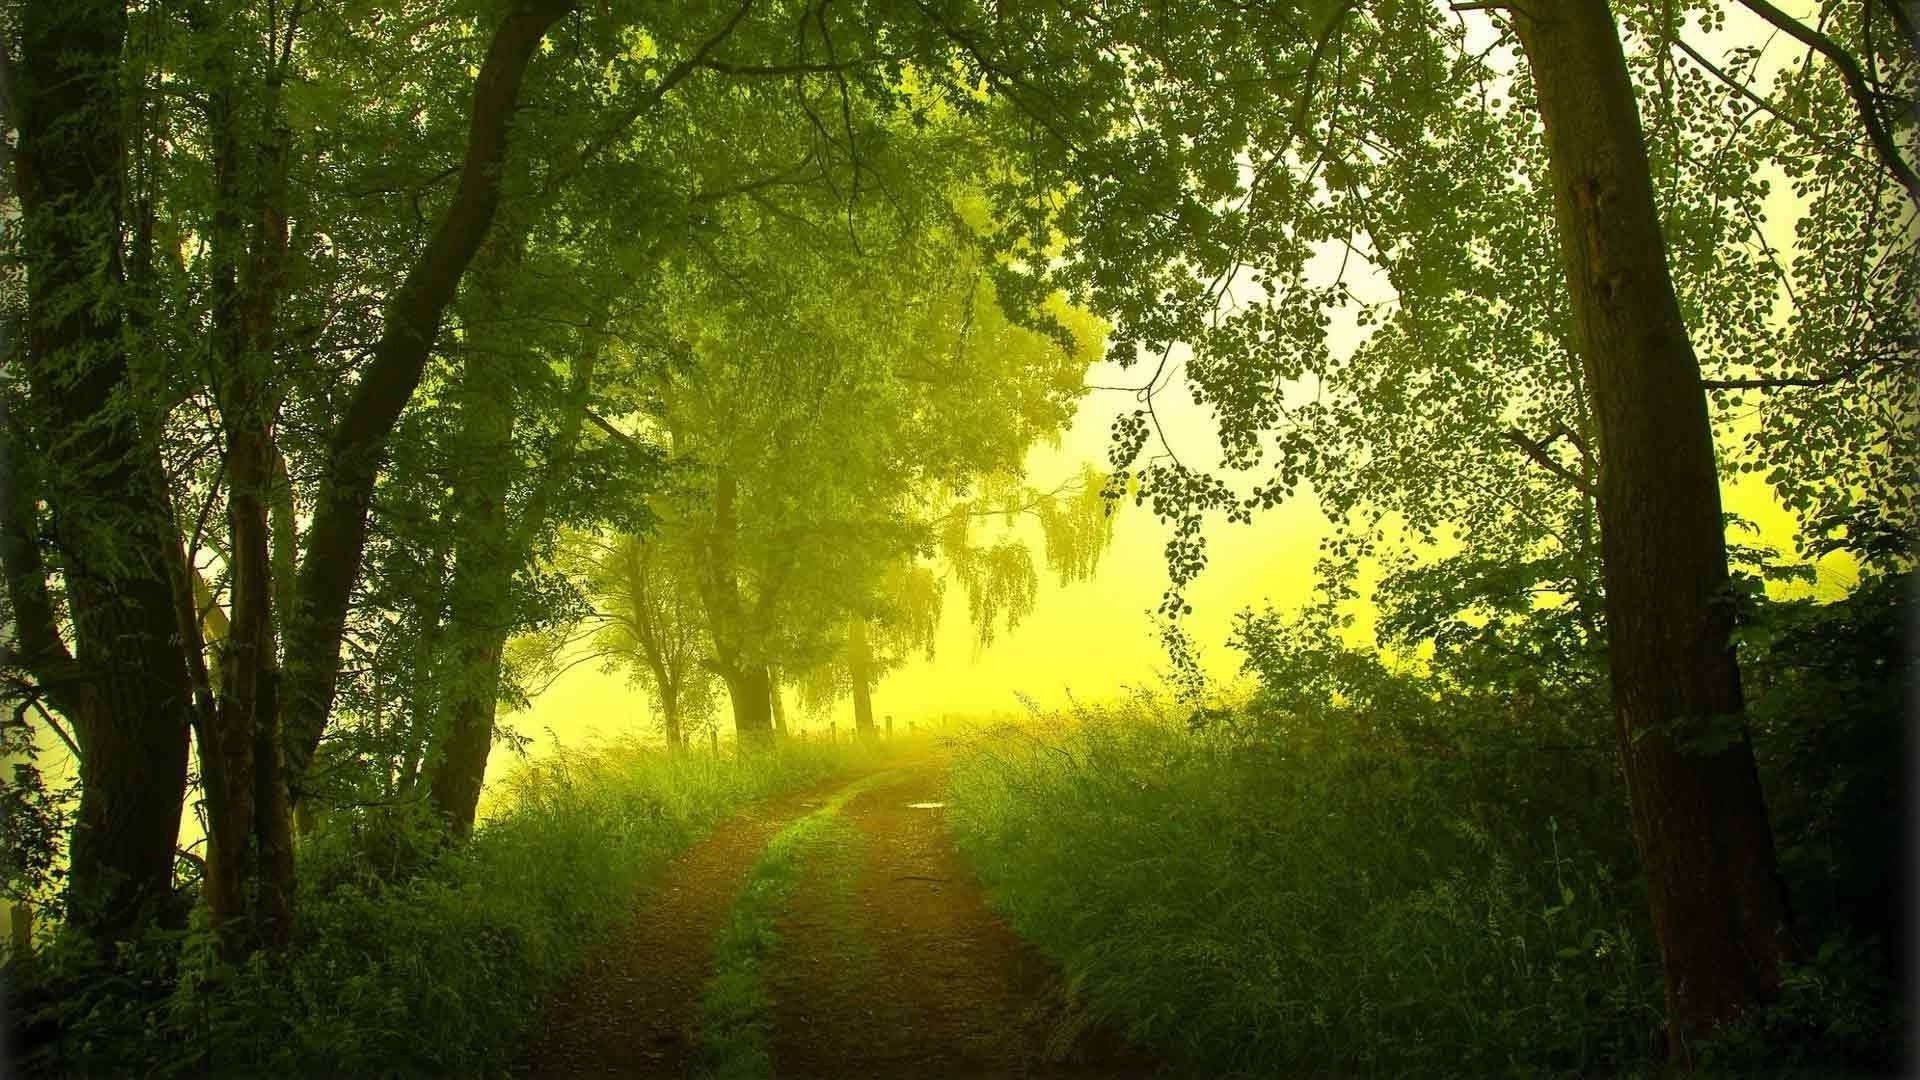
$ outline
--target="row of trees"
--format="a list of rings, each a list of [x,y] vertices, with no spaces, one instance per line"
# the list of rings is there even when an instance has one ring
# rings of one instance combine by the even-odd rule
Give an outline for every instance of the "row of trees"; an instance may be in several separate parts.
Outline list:
[[[81,778],[66,888],[68,923],[109,946],[169,907],[181,810],[194,785],[208,840],[202,894],[230,953],[286,943],[292,931],[296,834],[332,808],[424,797],[457,837],[472,827],[512,636],[581,618],[581,596],[545,559],[564,530],[640,535],[669,512],[688,542],[712,654],[749,736],[766,730],[768,664],[824,660],[837,626],[869,618],[886,568],[929,549],[912,500],[993,471],[1016,470],[1025,445],[1064,422],[1097,332],[1079,348],[1009,326],[979,269],[997,240],[964,199],[995,163],[992,129],[962,72],[934,62],[909,80],[907,57],[943,55],[937,34],[853,18],[753,18],[753,4],[691,5],[665,21],[549,3],[387,9],[298,4],[27,4],[7,24],[6,98],[18,214],[6,218],[11,261],[4,526],[10,697],[73,740]]]
[[[174,834],[195,745],[210,841],[205,896],[236,950],[287,938],[297,815],[423,784],[458,832],[471,822],[514,634],[621,624],[645,657],[641,610],[675,611],[685,678],[644,662],[666,701],[716,673],[744,734],[770,729],[775,674],[864,696],[889,658],[926,641],[942,572],[964,583],[983,633],[1031,603],[1032,558],[962,527],[983,506],[1043,515],[1064,573],[1086,573],[1100,544],[1085,500],[1020,496],[1019,451],[1064,419],[1095,336],[1056,291],[1111,323],[1110,355],[1156,368],[1116,435],[1109,495],[1131,490],[1172,523],[1170,614],[1204,559],[1204,517],[1246,518],[1312,484],[1354,553],[1375,549],[1389,511],[1422,535],[1454,527],[1466,548],[1438,618],[1551,592],[1609,659],[1620,756],[1666,965],[1675,1048],[1769,996],[1792,946],[1742,712],[1719,481],[1726,470],[1759,470],[1811,523],[1814,542],[1898,565],[1913,537],[1913,20],[1898,2],[1828,5],[1804,22],[1760,0],[1738,5],[1805,47],[1803,60],[1763,75],[1758,50],[1717,48],[1723,5],[1570,0],[1562,5],[1316,0],[1259,7],[942,1],[690,4],[670,13],[564,5],[131,4],[83,0],[8,15],[5,95],[17,196],[4,450],[7,671],[20,699],[71,728],[83,762],[69,895],[73,922],[109,941],[147,919],[171,891]],[[1152,405],[1179,342],[1191,385],[1220,422],[1222,469],[1181,463],[1157,436]],[[1800,214],[1792,252],[1764,224],[1770,185],[1787,180]],[[1364,332],[1348,356],[1327,348],[1336,318]],[[1739,450],[1717,456],[1714,424],[1739,425]]]

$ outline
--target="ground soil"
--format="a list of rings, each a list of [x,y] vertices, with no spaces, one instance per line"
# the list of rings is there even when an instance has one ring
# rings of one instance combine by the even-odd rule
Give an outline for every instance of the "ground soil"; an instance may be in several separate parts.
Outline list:
[[[658,883],[644,890],[636,902],[634,918],[549,1001],[524,1063],[526,1072],[535,1077],[679,1077],[695,1075],[694,1033],[704,983],[710,972],[710,947],[740,883],[768,840],[786,824],[816,808],[851,779],[846,776],[756,804],[723,823],[679,858]]]
[[[950,842],[944,808],[912,805],[946,802],[946,765],[938,756],[922,755],[895,763],[893,772],[848,803],[836,824],[804,849],[800,877],[776,926],[778,941],[766,958],[762,974],[772,1002],[769,1043],[776,1078],[1146,1076],[1155,1064],[1098,1028],[1075,1020],[1055,971],[993,913]],[[528,1058],[533,1075],[697,1076],[694,1035],[712,940],[748,869],[778,828],[819,806],[851,778],[763,804],[723,825],[674,864],[660,885],[639,898],[636,920],[547,1009],[545,1030]]]
[[[771,1045],[776,1075],[782,1078],[909,1077],[1145,1076],[1154,1073],[1151,1063],[1104,1032],[1075,1020],[1055,969],[993,914],[950,840],[944,803],[947,772],[938,758],[912,763],[893,781],[863,792],[842,812],[847,827],[808,860],[768,967],[774,1002]]]

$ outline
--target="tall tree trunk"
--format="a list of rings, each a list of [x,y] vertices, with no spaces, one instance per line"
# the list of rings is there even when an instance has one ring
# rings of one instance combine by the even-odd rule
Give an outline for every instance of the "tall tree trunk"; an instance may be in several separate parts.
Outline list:
[[[268,387],[276,313],[287,246],[287,227],[283,204],[287,147],[278,114],[279,76],[270,57],[268,82],[248,112],[234,76],[233,57],[245,55],[249,44],[235,41],[212,50],[209,118],[215,141],[215,209],[212,233],[214,354],[213,381],[226,443],[231,610],[220,656],[217,704],[211,723],[203,726],[200,754],[210,830],[205,893],[212,921],[230,958],[262,945],[283,946],[291,936],[293,916],[293,833],[275,695],[278,677],[273,608],[275,589],[269,520],[277,452],[270,432],[274,396]]]
[[[717,667],[727,685],[740,749],[772,746],[773,735],[769,681],[764,663],[747,655],[751,635],[740,592],[735,561],[738,485],[733,471],[722,464],[716,476],[712,532],[701,590],[718,659]]]
[[[435,753],[429,786],[432,803],[456,840],[470,836],[491,745],[504,644],[511,619],[511,583],[518,562],[508,533],[506,500],[509,482],[520,466],[513,444],[515,370],[510,354],[515,344],[495,332],[507,310],[506,296],[521,260],[519,229],[498,229],[470,279],[462,304],[466,323],[459,402],[462,428],[458,436],[461,471],[454,488],[451,526],[456,546],[447,632],[451,663],[443,715],[436,729],[444,735]]]
[[[509,389],[517,385],[513,342],[495,337],[487,325],[507,314],[506,295],[520,264],[521,229],[499,237],[498,252],[474,283],[477,325],[470,327],[461,402],[466,470],[455,495],[454,534],[458,541],[447,635],[453,647],[454,676],[449,682],[445,737],[430,786],[434,805],[458,839],[470,835],[488,759],[497,711],[505,647],[514,625],[511,592],[514,576],[529,563],[537,538],[546,530],[554,496],[572,468],[589,401],[599,346],[590,344],[576,357],[550,457],[515,522],[508,519],[507,490],[521,466],[513,447],[514,415]]]
[[[784,704],[776,668],[772,665],[766,665],[766,675],[769,687],[772,724],[776,737],[785,738],[788,733]]]
[[[743,667],[729,667],[722,673],[729,691],[738,745],[742,750],[771,748],[774,733],[772,723],[768,680],[764,666],[752,665]]]
[[[51,461],[42,489],[62,564],[74,634],[71,658],[52,622],[16,628],[35,671],[77,728],[82,793],[71,845],[68,898],[71,924],[106,943],[131,934],[171,892],[174,850],[185,787],[193,682],[179,633],[179,545],[158,450],[137,413],[145,404],[130,390],[121,256],[123,163],[121,57],[126,25],[125,4],[95,0],[26,3],[20,15],[19,140],[14,160],[27,266],[26,373],[41,447]],[[16,498],[5,548],[10,592],[45,569],[20,550]],[[16,620],[41,618],[31,601]]]
[[[497,28],[476,79],[469,134],[458,188],[435,233],[387,305],[382,335],[341,419],[333,430],[291,609],[287,614],[281,701],[289,763],[296,785],[317,748],[334,701],[349,600],[361,567],[372,490],[394,425],[414,391],[463,274],[489,230],[500,199],[500,174],[507,150],[509,127],[525,72],[547,31],[573,6],[570,0],[528,0],[509,13]]]
[[[874,721],[871,694],[874,681],[872,659],[864,619],[855,619],[849,630],[849,667],[852,684],[856,734],[861,740],[871,742],[878,738],[878,730]]]
[[[1689,1061],[1691,1039],[1746,1014],[1776,990],[1788,948],[1785,901],[1776,871],[1772,837],[1745,722],[1738,671],[1729,639],[1731,620],[1723,527],[1711,429],[1698,368],[1673,290],[1633,91],[1608,0],[1566,0],[1514,10],[1513,20],[1534,76],[1546,135],[1559,236],[1577,347],[1593,402],[1598,439],[1600,525],[1614,701],[1636,835],[1647,875],[1650,905],[1665,964],[1670,1047],[1678,1061]]]

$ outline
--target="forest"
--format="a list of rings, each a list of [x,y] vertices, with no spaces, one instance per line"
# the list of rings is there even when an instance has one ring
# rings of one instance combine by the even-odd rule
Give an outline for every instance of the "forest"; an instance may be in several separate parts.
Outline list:
[[[0,1075],[884,1077],[1913,1076],[1912,718],[1920,697],[1920,6],[1912,0],[1271,0],[10,0],[0,7],[0,491]]]

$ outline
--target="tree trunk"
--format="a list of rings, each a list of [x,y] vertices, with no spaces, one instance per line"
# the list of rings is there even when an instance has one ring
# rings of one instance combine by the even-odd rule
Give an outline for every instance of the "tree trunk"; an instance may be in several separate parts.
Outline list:
[[[727,684],[735,723],[736,737],[740,749],[765,749],[772,746],[774,732],[771,715],[769,687],[765,669],[760,665],[728,669],[723,676]]]
[[[412,797],[420,779],[428,750],[435,737],[434,725],[441,712],[441,698],[437,690],[440,684],[437,667],[440,662],[444,629],[445,581],[439,569],[444,563],[444,555],[436,549],[432,554],[433,576],[422,580],[411,599],[415,609],[416,630],[407,697],[408,737],[395,785],[398,799],[405,800]]]
[[[436,728],[443,736],[435,756],[429,787],[432,803],[456,840],[470,836],[491,746],[505,639],[512,621],[511,584],[519,560],[508,533],[506,502],[509,483],[520,464],[513,445],[515,372],[511,358],[514,344],[495,332],[508,307],[506,297],[512,276],[519,269],[522,237],[511,227],[498,230],[470,279],[464,304],[466,328],[462,380],[457,392],[462,426],[459,434],[460,470],[453,495],[452,530],[456,540],[448,629],[452,666],[443,716]]]
[[[296,785],[318,746],[334,701],[349,600],[361,566],[372,491],[389,436],[419,381],[447,308],[467,267],[490,228],[501,195],[500,172],[506,156],[510,119],[517,103],[522,78],[546,33],[572,6],[567,0],[536,0],[514,9],[496,29],[476,80],[470,127],[458,189],[433,237],[388,303],[373,360],[356,385],[346,411],[330,435],[326,463],[286,628],[284,683],[281,698],[289,761]]]
[[[687,749],[687,741],[676,695],[663,691],[661,700],[663,731],[670,752],[677,754],[682,753]]]
[[[457,658],[463,669],[455,685],[450,711],[447,741],[434,767],[429,786],[431,801],[457,840],[471,835],[491,746],[506,632],[480,627],[461,648]]]
[[[555,495],[572,468],[591,393],[597,354],[591,345],[575,358],[552,453],[516,521],[509,522],[506,492],[522,467],[513,447],[515,416],[509,394],[519,384],[512,360],[517,345],[494,334],[490,325],[507,315],[507,294],[521,261],[524,228],[504,229],[473,286],[478,308],[470,322],[461,406],[466,469],[455,497],[454,533],[458,540],[447,635],[453,644],[455,675],[450,684],[444,745],[430,787],[434,804],[459,838],[470,834],[487,763],[497,711],[505,644],[515,624],[510,595],[515,575],[529,562],[536,539],[546,528]]]
[[[205,894],[212,923],[230,959],[261,945],[282,946],[291,938],[294,888],[291,820],[275,696],[278,678],[273,605],[275,590],[268,506],[277,485],[269,387],[275,317],[287,242],[283,200],[286,146],[278,121],[278,74],[269,74],[256,122],[249,124],[233,74],[232,57],[244,54],[241,42],[228,42],[212,51],[209,117],[215,140],[215,208],[212,233],[214,355],[212,378],[226,443],[231,608],[220,654],[217,705],[204,729],[200,752],[209,829]]]
[[[864,620],[856,619],[851,626],[849,634],[849,666],[852,683],[856,734],[861,741],[871,742],[878,739],[878,730],[874,721],[871,692],[874,681],[871,654]]]
[[[1513,19],[1536,83],[1549,153],[1558,231],[1578,350],[1592,397],[1599,445],[1600,526],[1617,731],[1654,922],[1664,957],[1670,1049],[1685,1064],[1692,1038],[1745,1015],[1777,989],[1788,948],[1785,901],[1775,869],[1773,842],[1743,713],[1738,672],[1729,639],[1731,624],[1724,536],[1711,429],[1696,362],[1669,275],[1637,110],[1614,20],[1606,0],[1567,0],[1515,12]]]
[[[19,139],[15,163],[27,276],[26,374],[42,448],[52,460],[43,489],[60,558],[76,646],[70,658],[52,622],[16,629],[40,678],[77,729],[82,793],[69,854],[69,922],[105,944],[132,934],[171,893],[174,851],[185,786],[193,681],[179,635],[179,548],[157,446],[143,434],[139,396],[130,393],[121,259],[122,137],[121,53],[127,21],[124,3],[73,0],[25,4],[20,20]],[[16,501],[9,509],[9,592],[44,590],[37,554],[21,560]],[[50,615],[30,605],[14,612],[19,621]]]
[[[788,735],[784,705],[776,668],[772,665],[766,665],[766,677],[769,685],[772,726],[776,736],[783,739]]]

